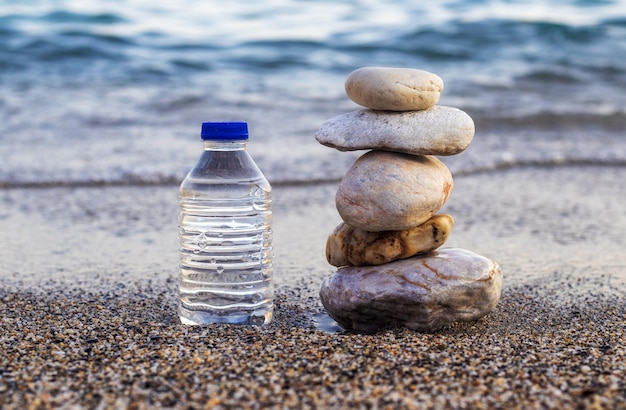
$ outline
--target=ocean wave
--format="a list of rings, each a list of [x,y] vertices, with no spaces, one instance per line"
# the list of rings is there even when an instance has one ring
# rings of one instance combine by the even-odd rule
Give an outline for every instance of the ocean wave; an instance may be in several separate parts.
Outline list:
[[[566,113],[550,111],[542,111],[523,115],[510,115],[500,112],[495,115],[490,112],[473,112],[472,115],[479,128],[484,130],[501,129],[499,130],[508,129],[529,130],[534,129],[547,130],[574,129],[579,132],[592,129],[596,130],[615,131],[620,131],[626,129],[626,112],[622,111],[616,112],[601,113],[585,112],[574,112]]]
[[[626,17],[624,16],[618,16],[614,17],[610,17],[603,20],[602,20],[601,24],[604,26],[609,26],[622,27],[622,28],[626,27]]]
[[[16,178],[0,179],[0,189],[41,189],[64,188],[99,187],[115,187],[126,186],[130,187],[153,186],[179,186],[185,176],[179,173],[175,174],[164,174],[144,175],[130,174],[118,177],[89,177],[34,179],[22,179]],[[529,168],[584,167],[626,167],[626,158],[569,158],[556,157],[541,159],[509,159],[491,162],[487,164],[471,165],[453,170],[454,177],[465,177],[482,174],[496,173],[511,170]],[[324,184],[335,184],[341,180],[341,176],[318,176],[313,178],[303,175],[295,177],[284,175],[272,175],[270,181],[273,186],[294,186]]]
[[[495,162],[488,165],[477,166],[459,170],[454,173],[455,177],[473,176],[473,175],[494,173],[516,169],[531,168],[545,168],[568,167],[582,167],[586,166],[593,167],[626,167],[626,159],[619,158],[609,159],[585,158],[549,158],[538,160],[507,160]]]
[[[42,21],[53,23],[73,23],[96,24],[104,24],[102,25],[117,24],[127,22],[128,20],[118,13],[109,12],[103,13],[82,13],[66,10],[56,10],[45,14],[38,18]]]
[[[497,68],[502,64],[530,65],[555,62],[559,57],[590,53],[589,47],[594,47],[593,54],[607,60],[620,60],[611,50],[613,44],[619,47],[624,18],[615,17],[601,20],[593,24],[578,24],[540,19],[513,18],[509,13],[483,13],[480,19],[475,12],[470,19],[450,5],[447,11],[450,16],[439,23],[425,24],[420,18],[409,24],[385,26],[370,20],[376,13],[376,9],[362,14],[364,21],[349,21],[347,13],[332,17],[322,36],[301,35],[310,31],[304,20],[302,27],[291,27],[289,20],[281,20],[281,26],[272,29],[271,7],[259,16],[233,15],[241,19],[237,24],[248,21],[261,28],[255,35],[237,37],[227,22],[216,22],[204,31],[198,22],[189,22],[189,33],[168,24],[158,28],[142,23],[141,18],[164,18],[145,8],[132,13],[122,10],[79,11],[68,9],[50,10],[42,14],[10,14],[0,19],[0,31],[4,38],[0,43],[0,54],[7,53],[28,63],[60,61],[76,57],[99,60],[109,59],[116,72],[130,69],[139,62],[151,60],[163,65],[184,62],[201,69],[200,58],[214,61],[233,62],[242,69],[306,67],[321,69],[329,67],[335,59],[343,66],[350,61],[355,64],[368,58],[374,63],[384,60],[429,62],[433,64],[473,62],[477,67],[487,64]],[[438,15],[436,9],[414,10],[406,5],[400,5],[394,19],[407,18],[417,12]],[[575,66],[583,61],[571,57],[567,64]],[[341,22],[350,23],[349,30],[341,29]],[[199,54],[197,58],[188,58],[187,53]],[[299,11],[293,21],[300,21]],[[105,76],[108,69],[103,69],[100,74]],[[118,66],[123,59],[126,65]],[[181,18],[174,13],[171,18]],[[220,23],[225,33],[220,33]],[[170,75],[177,75],[173,69]],[[12,68],[9,64],[4,71]]]
[[[65,61],[69,59],[77,59],[94,61],[99,59],[109,61],[109,62],[124,60],[124,56],[116,50],[92,44],[86,44],[80,41],[64,41],[61,45],[53,38],[39,38],[31,41],[21,46],[16,52],[21,53],[27,52],[36,57],[40,62],[48,62]]]
[[[567,70],[560,67],[552,66],[554,67],[549,67],[539,68],[523,74],[517,77],[518,80],[525,81],[548,83],[562,83],[567,84],[580,83],[584,81],[583,77],[572,70]]]

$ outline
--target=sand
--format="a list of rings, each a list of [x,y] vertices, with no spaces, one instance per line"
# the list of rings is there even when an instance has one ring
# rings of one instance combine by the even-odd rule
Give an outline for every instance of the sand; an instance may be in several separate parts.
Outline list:
[[[276,311],[273,323],[262,328],[221,325],[183,327],[176,317],[177,238],[175,186],[6,189],[0,192],[0,408],[372,408],[626,408],[626,207],[625,167],[558,167],[523,168],[455,177],[455,188],[443,211],[453,215],[456,223],[446,246],[463,247],[496,260],[502,266],[505,284],[501,301],[493,312],[476,322],[455,324],[431,334],[393,328],[371,336],[342,332],[324,313],[317,295],[321,281],[334,270],[324,258],[325,237],[340,221],[334,206],[335,184],[274,187]]]

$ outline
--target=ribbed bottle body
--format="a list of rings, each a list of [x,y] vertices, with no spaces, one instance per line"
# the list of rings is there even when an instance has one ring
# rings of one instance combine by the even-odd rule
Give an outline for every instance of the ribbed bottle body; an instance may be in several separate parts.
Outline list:
[[[179,313],[182,324],[224,323],[253,324],[259,325],[269,323],[273,313],[271,187],[245,150],[241,151],[205,151],[203,156],[181,185],[179,197],[180,204],[179,227],[180,252]]]

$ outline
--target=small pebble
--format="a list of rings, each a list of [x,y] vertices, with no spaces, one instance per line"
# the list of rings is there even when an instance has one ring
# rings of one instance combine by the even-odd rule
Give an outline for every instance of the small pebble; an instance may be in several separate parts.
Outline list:
[[[443,86],[443,80],[435,74],[422,70],[406,68],[371,67],[363,67],[352,72],[348,77],[345,84],[346,94],[356,103],[369,108],[379,110],[405,111],[416,110],[424,110],[432,107],[438,102]]]

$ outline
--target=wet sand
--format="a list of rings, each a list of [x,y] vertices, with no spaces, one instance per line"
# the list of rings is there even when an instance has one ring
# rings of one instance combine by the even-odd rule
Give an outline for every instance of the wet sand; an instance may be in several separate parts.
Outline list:
[[[523,168],[455,177],[455,188],[443,211],[453,215],[456,223],[446,246],[466,248],[496,260],[504,271],[503,296],[495,311],[477,322],[456,324],[429,334],[390,328],[372,336],[341,332],[324,313],[316,294],[323,279],[334,270],[324,259],[326,235],[340,222],[334,206],[335,184],[274,187],[276,311],[273,323],[263,328],[217,325],[190,328],[180,325],[176,316],[177,239],[175,186],[18,189],[0,190],[0,408],[264,408],[626,408],[626,207],[626,167],[557,167]]]

